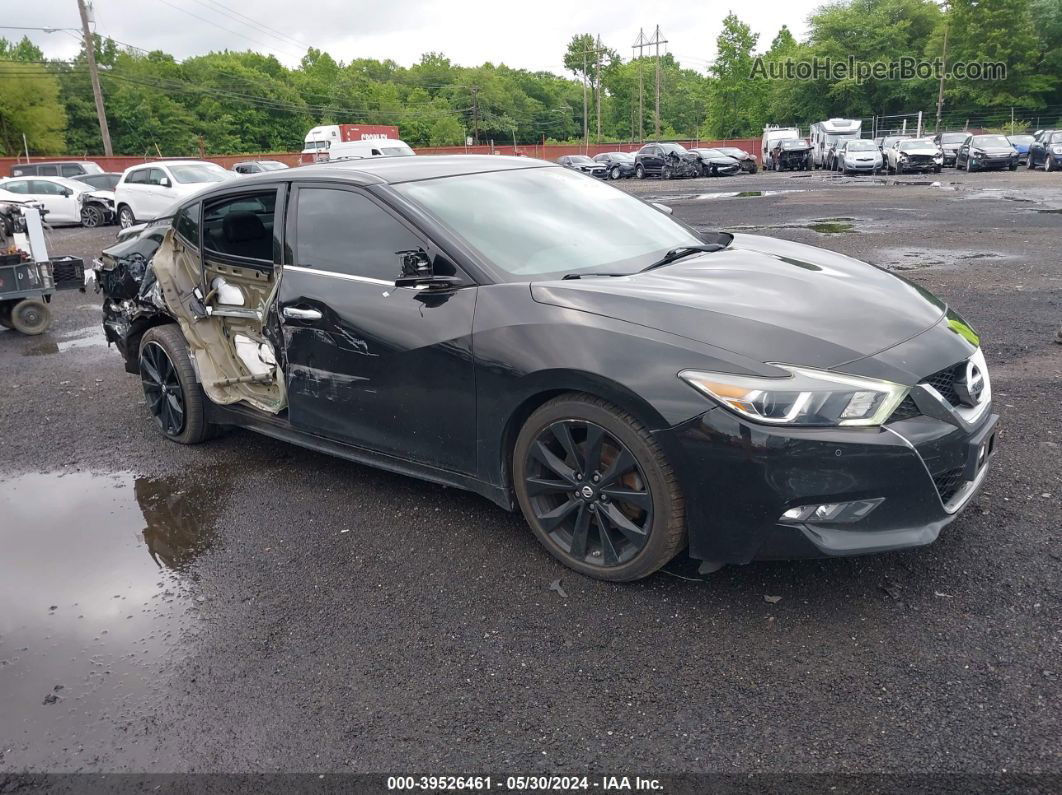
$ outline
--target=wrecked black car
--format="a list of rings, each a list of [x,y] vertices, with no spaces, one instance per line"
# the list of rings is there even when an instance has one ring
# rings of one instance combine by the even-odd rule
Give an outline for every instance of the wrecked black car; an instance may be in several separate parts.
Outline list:
[[[655,176],[666,179],[702,176],[702,161],[699,155],[689,151],[678,143],[648,143],[635,154],[635,176],[640,179]]]
[[[542,546],[571,569],[606,580],[629,581],[654,572],[685,548],[708,569],[765,558],[856,555],[931,544],[984,482],[995,447],[996,425],[987,366],[974,329],[924,288],[841,254],[789,241],[727,232],[699,231],[610,184],[530,158],[463,155],[366,160],[314,165],[222,183],[183,200],[161,235],[152,226],[99,260],[105,326],[142,382],[147,409],[166,438],[183,445],[204,442],[225,426],[237,426],[339,457],[478,493],[509,510],[520,509]]]
[[[794,170],[811,170],[811,157],[812,147],[808,142],[802,139],[783,139],[777,141],[771,152],[771,160],[775,171]]]
[[[737,174],[741,171],[741,164],[737,159],[712,148],[694,148],[689,151],[699,156],[701,160],[701,176],[731,176]]]

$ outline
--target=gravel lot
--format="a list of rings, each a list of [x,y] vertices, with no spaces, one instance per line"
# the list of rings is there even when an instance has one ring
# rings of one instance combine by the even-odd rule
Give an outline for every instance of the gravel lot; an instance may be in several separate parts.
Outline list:
[[[365,771],[401,773],[686,772],[1062,772],[1060,601],[1062,348],[1051,341],[1062,318],[1062,176],[1022,170],[1016,173],[849,179],[814,173],[623,183],[623,189],[673,206],[676,215],[699,227],[750,231],[820,245],[895,269],[942,296],[982,332],[1003,429],[994,469],[976,503],[928,549],[861,559],[756,564],[725,569],[702,580],[683,559],[644,582],[619,586],[584,579],[560,567],[537,544],[520,519],[475,496],[350,464],[237,430],[194,449],[164,442],[145,411],[139,383],[101,341],[98,295],[66,292],[55,300],[56,323],[36,339],[0,332],[0,771]],[[114,237],[114,229],[55,231],[52,251],[91,258]]]

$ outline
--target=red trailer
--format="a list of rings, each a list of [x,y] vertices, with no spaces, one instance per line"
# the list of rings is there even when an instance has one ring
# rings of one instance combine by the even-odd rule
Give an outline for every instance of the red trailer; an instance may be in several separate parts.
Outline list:
[[[324,125],[313,128],[307,133],[300,162],[307,163],[324,161],[328,160],[328,149],[332,143],[338,141],[347,142],[363,140],[388,139],[399,139],[399,130],[397,126],[383,125],[338,124],[340,125]]]

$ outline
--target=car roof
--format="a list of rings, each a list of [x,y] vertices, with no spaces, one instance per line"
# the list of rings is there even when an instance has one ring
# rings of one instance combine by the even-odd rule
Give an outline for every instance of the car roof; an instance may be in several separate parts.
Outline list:
[[[241,185],[288,180],[306,181],[313,180],[334,180],[363,185],[376,184],[392,184],[472,174],[549,167],[557,168],[557,164],[526,157],[479,155],[423,155],[411,157],[390,157],[319,163],[285,170],[249,175],[241,180]]]

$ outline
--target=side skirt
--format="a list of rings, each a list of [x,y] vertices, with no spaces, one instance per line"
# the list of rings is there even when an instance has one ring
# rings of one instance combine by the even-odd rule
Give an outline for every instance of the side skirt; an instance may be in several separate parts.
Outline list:
[[[515,510],[511,494],[507,489],[489,484],[467,475],[421,464],[324,438],[293,428],[285,417],[270,415],[237,405],[218,405],[207,399],[208,422],[213,424],[235,426],[308,449],[379,469],[479,494],[508,511]]]

